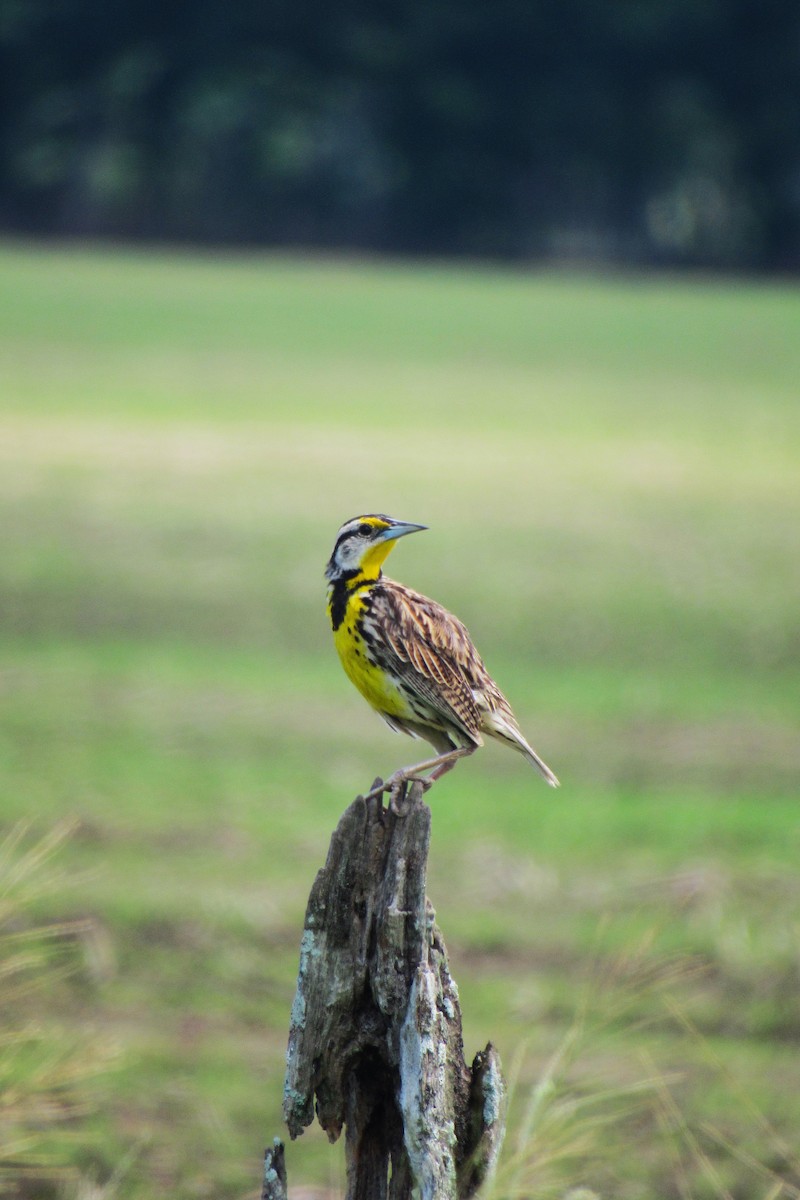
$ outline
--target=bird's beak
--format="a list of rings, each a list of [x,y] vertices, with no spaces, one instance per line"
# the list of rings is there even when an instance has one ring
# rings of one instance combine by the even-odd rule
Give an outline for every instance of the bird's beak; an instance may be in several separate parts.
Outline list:
[[[411,533],[428,529],[428,527],[423,525],[410,523],[397,522],[380,533],[380,541],[387,541],[394,540]]]

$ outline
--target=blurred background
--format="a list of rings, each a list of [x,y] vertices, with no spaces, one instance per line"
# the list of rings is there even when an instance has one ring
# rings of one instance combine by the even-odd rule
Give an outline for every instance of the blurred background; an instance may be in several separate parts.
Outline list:
[[[284,1057],[305,901],[339,816],[353,796],[415,754],[372,714],[341,672],[326,623],[323,569],[340,523],[362,511],[384,511],[431,528],[396,547],[388,571],[452,608],[466,623],[533,743],[563,781],[554,794],[518,758],[490,745],[435,786],[429,888],[461,995],[468,1058],[492,1038],[513,1081],[508,1140],[493,1196],[787,1200],[800,1196],[800,816],[798,812],[800,520],[800,11],[794,3],[705,2],[362,5],[39,3],[0,6],[0,1195],[35,1200],[218,1200],[258,1196],[262,1146],[279,1134]],[[310,1129],[286,1154],[297,1198],[340,1194],[343,1154]]]
[[[525,261],[545,257],[786,270],[800,266],[800,19],[793,0],[651,0],[604,5],[594,0],[414,2],[398,5],[280,0],[184,3],[5,0],[0,26],[3,116],[0,128],[0,226],[20,233],[125,237],[198,243],[285,246],[499,257]]]

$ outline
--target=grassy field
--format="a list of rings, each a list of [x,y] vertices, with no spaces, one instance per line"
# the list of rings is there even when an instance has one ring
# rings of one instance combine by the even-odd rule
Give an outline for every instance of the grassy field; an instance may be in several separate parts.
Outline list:
[[[800,292],[783,285],[643,278],[597,279],[447,268],[7,246],[0,251],[0,776],[2,832],[25,820],[34,839],[65,818],[77,825],[57,858],[66,881],[32,906],[39,919],[80,918],[79,969],[30,1002],[31,1017],[63,1039],[112,1045],[116,1062],[89,1093],[91,1109],[57,1150],[75,1168],[71,1194],[124,1200],[234,1198],[257,1195],[261,1149],[281,1128],[283,1059],[304,903],[337,819],[355,793],[415,754],[373,716],[342,675],[325,625],[323,570],[338,524],[361,511],[384,511],[431,528],[396,548],[390,572],[447,604],[464,619],[532,741],[563,781],[552,794],[517,757],[491,745],[435,787],[429,889],[459,983],[469,1055],[492,1038],[516,1080],[511,1130],[497,1195],[562,1196],[570,1184],[592,1186],[601,1196],[762,1199],[800,1196],[800,806],[800,622]],[[343,1153],[311,1131],[288,1150],[290,1182],[338,1187]],[[514,1152],[532,1089],[542,1080],[521,1161]],[[25,1196],[51,1196],[52,1183],[26,1184]]]

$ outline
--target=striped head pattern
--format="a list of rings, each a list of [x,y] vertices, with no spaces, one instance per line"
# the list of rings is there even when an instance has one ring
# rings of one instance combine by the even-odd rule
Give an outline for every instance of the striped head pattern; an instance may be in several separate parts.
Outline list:
[[[382,565],[397,539],[410,533],[425,530],[427,526],[400,521],[382,514],[367,514],[352,519],[344,523],[338,531],[332,554],[325,571],[325,576],[331,583],[350,580],[358,577],[375,578],[379,576]]]

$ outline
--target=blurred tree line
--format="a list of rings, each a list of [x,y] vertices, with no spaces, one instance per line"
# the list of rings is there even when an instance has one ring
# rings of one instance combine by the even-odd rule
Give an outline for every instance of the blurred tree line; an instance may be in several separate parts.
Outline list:
[[[800,267],[800,5],[797,0],[490,0],[337,0],[0,0],[0,229],[28,233],[369,249],[400,252],[684,263],[765,269]]]

